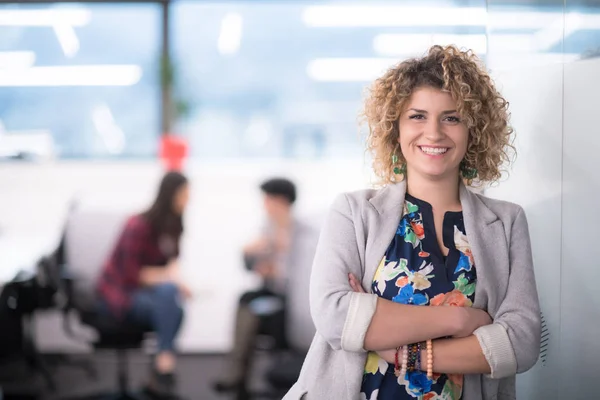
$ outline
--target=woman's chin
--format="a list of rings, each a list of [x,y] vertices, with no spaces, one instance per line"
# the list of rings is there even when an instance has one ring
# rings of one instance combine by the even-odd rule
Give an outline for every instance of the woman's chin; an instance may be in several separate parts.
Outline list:
[[[434,169],[430,168],[428,169],[424,169],[420,171],[416,174],[425,179],[433,181],[439,181],[441,180],[457,178],[458,174],[456,170],[450,169]]]

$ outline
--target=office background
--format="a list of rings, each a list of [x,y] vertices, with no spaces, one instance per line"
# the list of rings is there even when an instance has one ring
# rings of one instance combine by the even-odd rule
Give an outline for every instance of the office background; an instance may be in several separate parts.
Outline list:
[[[600,304],[597,229],[600,224],[598,158],[600,131],[597,115],[600,105],[600,1],[385,1],[364,3],[343,1],[239,1],[219,2],[183,0],[169,2],[96,2],[74,3],[27,2],[0,4],[0,275],[5,279],[19,266],[26,266],[55,245],[72,199],[77,199],[82,207],[135,211],[148,205],[163,170],[157,151],[161,134],[181,136],[190,146],[184,170],[192,181],[192,199],[186,222],[182,266],[198,293],[190,305],[180,344],[185,353],[225,352],[230,346],[234,304],[242,291],[257,284],[256,278],[242,270],[239,250],[261,225],[259,181],[273,174],[294,178],[299,187],[298,214],[318,224],[336,192],[366,188],[372,181],[357,118],[366,85],[388,66],[409,56],[421,54],[431,43],[454,44],[473,49],[483,58],[505,97],[510,101],[519,158],[500,185],[485,190],[488,195],[523,204],[529,219],[539,291],[549,334],[543,361],[519,379],[519,399],[581,398],[596,391],[594,379],[600,371],[600,323]],[[37,338],[45,351],[84,351],[60,334],[59,314],[40,315]]]

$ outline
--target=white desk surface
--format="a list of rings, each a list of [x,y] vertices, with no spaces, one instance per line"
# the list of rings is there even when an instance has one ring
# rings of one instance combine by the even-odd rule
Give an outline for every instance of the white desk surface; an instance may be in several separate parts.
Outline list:
[[[55,238],[50,235],[41,235],[10,234],[7,232],[0,234],[0,285],[5,282],[12,280],[19,271],[25,271],[34,272],[35,264],[42,255],[50,253],[55,245]]]

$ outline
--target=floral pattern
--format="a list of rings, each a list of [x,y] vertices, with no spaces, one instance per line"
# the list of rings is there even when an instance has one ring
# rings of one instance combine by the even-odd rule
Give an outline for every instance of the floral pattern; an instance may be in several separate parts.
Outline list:
[[[372,291],[379,296],[401,304],[421,306],[450,306],[469,307],[473,304],[476,286],[476,270],[473,256],[468,241],[461,212],[446,212],[443,223],[443,243],[449,250],[448,256],[443,256],[437,241],[431,205],[407,194],[404,205],[403,214],[394,237],[379,265],[372,284]],[[361,400],[396,400],[413,399],[436,400],[458,400],[462,397],[463,375],[434,374],[432,381],[421,371],[407,372],[405,376],[395,377],[394,366],[382,359],[374,352],[370,352],[367,358],[361,391]]]

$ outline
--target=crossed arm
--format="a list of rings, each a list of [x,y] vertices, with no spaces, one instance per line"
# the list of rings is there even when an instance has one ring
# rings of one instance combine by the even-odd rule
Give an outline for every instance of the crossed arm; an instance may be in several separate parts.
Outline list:
[[[442,307],[425,307],[397,304],[384,299],[378,299],[376,309],[366,334],[364,344],[365,350],[375,351],[385,360],[390,363],[394,363],[396,347],[425,340],[449,336],[455,336],[455,338],[434,340],[434,372],[453,374],[489,374],[491,370],[477,339],[472,333],[477,327],[491,324],[491,319],[488,314],[481,310],[468,308]],[[366,293],[354,275],[349,274],[349,283],[355,293]],[[425,350],[422,350],[421,358],[426,359]]]
[[[427,307],[399,304],[353,288],[349,280],[349,273],[359,276],[363,275],[364,252],[359,251],[366,236],[363,225],[355,226],[352,208],[347,198],[342,195],[335,202],[321,233],[312,271],[310,293],[311,312],[317,331],[334,349],[353,352],[380,351],[384,359],[390,360],[390,350],[403,345],[434,339],[434,371],[442,373],[489,373],[492,378],[502,378],[526,371],[534,365],[538,357],[541,326],[527,223],[523,212],[519,209],[510,228],[508,286],[503,299],[495,310],[493,324],[486,312],[470,307]]]

